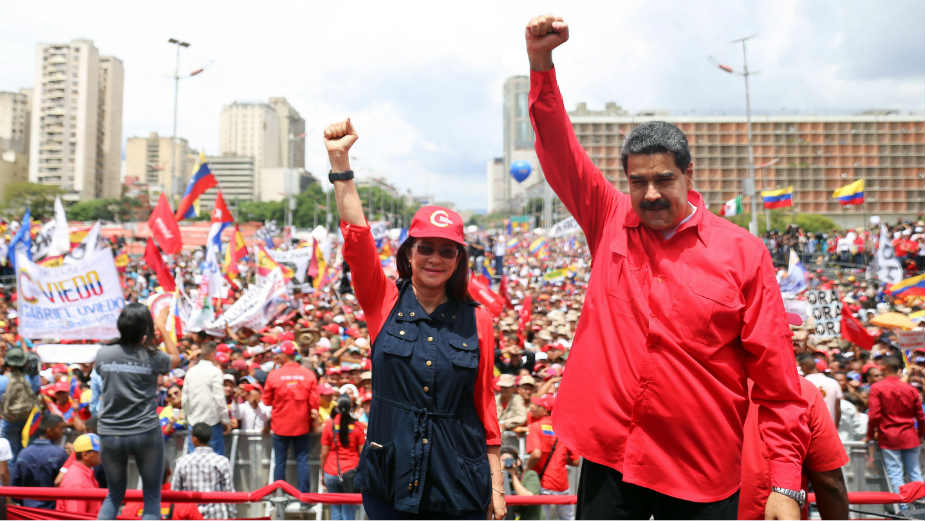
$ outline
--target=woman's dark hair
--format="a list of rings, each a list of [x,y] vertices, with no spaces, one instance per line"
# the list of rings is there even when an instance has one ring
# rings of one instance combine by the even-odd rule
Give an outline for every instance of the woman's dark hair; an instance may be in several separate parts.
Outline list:
[[[343,447],[348,447],[350,434],[349,428],[355,421],[351,415],[352,401],[349,395],[341,395],[338,399],[335,411],[340,415],[339,436],[339,441]]]
[[[146,305],[135,302],[126,305],[121,312],[117,320],[117,325],[120,335],[118,342],[122,345],[128,347],[140,345],[143,339],[147,336],[145,346],[150,352],[156,349],[155,342],[154,325],[151,313]]]
[[[469,260],[467,249],[456,243],[458,254],[457,256],[458,262],[456,269],[446,283],[447,296],[459,302],[469,302],[472,300],[468,292]],[[410,257],[411,249],[416,241],[414,237],[408,237],[401,245],[396,254],[396,262],[400,279],[411,280],[412,272],[410,261]]]

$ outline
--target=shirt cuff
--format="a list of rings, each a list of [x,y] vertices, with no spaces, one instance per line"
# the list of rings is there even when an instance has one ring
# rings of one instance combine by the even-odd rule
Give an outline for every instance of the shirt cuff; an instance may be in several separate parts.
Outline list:
[[[802,469],[800,464],[786,461],[776,461],[772,460],[770,463],[770,468],[771,486],[794,490],[802,490]]]
[[[530,74],[531,90],[538,92],[541,90],[544,84],[549,83],[553,85],[557,85],[557,80],[555,71],[555,67],[554,67],[547,71],[535,71],[531,70]]]

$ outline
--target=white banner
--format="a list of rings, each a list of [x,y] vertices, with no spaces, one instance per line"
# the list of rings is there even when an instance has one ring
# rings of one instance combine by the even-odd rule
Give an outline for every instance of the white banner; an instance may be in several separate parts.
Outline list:
[[[901,350],[905,352],[925,347],[925,329],[921,328],[918,328],[906,331],[902,330],[896,332],[899,345]]]
[[[299,284],[303,284],[306,282],[307,270],[313,254],[313,248],[307,247],[291,250],[267,250],[271,257],[279,264],[285,265],[293,271],[296,279]]]
[[[220,317],[205,326],[204,330],[211,335],[224,335],[226,323],[232,331],[245,327],[254,330],[259,330],[275,317],[280,304],[287,299],[286,283],[284,277],[279,269],[274,269],[268,275],[249,287]]]
[[[811,312],[813,319],[814,333],[817,337],[824,338],[836,338],[841,336],[841,312],[842,306],[839,294],[835,288],[830,290],[810,290],[806,292],[806,301],[811,307]]]
[[[555,224],[551,230],[550,237],[555,238],[563,237],[581,232],[581,228],[573,216],[566,219]]]
[[[376,222],[370,223],[371,233],[375,241],[378,241],[382,239],[387,237],[388,233],[388,223],[384,221],[380,221]]]
[[[50,338],[74,340],[85,339],[108,339],[118,337],[116,321],[125,303],[111,250],[105,249],[90,253],[81,261],[57,267],[44,267],[31,262],[23,254],[18,257],[17,287],[19,326],[20,334],[27,338]]]
[[[903,270],[899,262],[896,258],[894,249],[887,231],[886,226],[881,224],[879,244],[876,256],[877,277],[880,282],[894,284],[900,282],[903,278]]]

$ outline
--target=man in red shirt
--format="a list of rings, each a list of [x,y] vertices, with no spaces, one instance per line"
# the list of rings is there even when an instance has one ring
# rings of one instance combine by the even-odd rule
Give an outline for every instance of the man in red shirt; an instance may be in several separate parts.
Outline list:
[[[806,489],[808,483],[812,483],[816,496],[816,502],[822,519],[849,519],[849,505],[845,483],[841,468],[848,463],[849,458],[841,441],[822,394],[811,381],[801,378],[801,394],[809,405],[805,418],[811,433],[811,438],[803,465],[801,488]],[[742,464],[742,481],[738,511],[738,519],[764,519],[767,498],[771,491],[771,484],[769,472],[769,450],[761,438],[757,422],[758,408],[756,404],[752,404],[745,422]],[[809,519],[809,504],[804,502],[801,513],[801,519]]]
[[[899,376],[901,364],[896,356],[886,356],[881,363],[886,377],[870,386],[867,441],[876,439],[882,451],[884,462],[892,490],[896,492],[905,483],[904,472],[909,475],[909,481],[923,481],[919,461],[920,442],[925,436],[925,416],[923,412],[921,396],[914,387],[902,381]],[[908,507],[904,504],[899,507],[904,509]]]
[[[98,434],[84,434],[77,437],[73,443],[76,460],[69,468],[59,486],[63,489],[87,489],[100,488],[94,476],[93,467],[100,465],[100,447]],[[59,499],[56,503],[56,510],[66,512],[96,516],[103,502],[95,500]]]
[[[263,403],[272,407],[271,422],[274,450],[274,480],[285,480],[285,468],[289,449],[292,445],[297,465],[299,490],[308,493],[311,489],[311,477],[308,459],[309,445],[309,433],[313,421],[318,415],[319,398],[315,374],[294,361],[297,346],[291,341],[285,340],[274,351],[280,367],[270,372],[267,378],[263,395]]]
[[[677,127],[664,122],[644,122],[627,135],[620,158],[629,183],[629,194],[619,193],[596,168],[577,140],[557,85],[551,50],[568,40],[568,27],[561,18],[543,16],[532,19],[525,32],[531,71],[529,110],[534,126],[536,151],[546,179],[582,228],[593,259],[583,314],[573,342],[566,372],[559,388],[554,423],[559,440],[585,458],[578,489],[578,518],[650,517],[733,518],[737,512],[743,422],[748,408],[747,378],[755,381],[752,399],[759,407],[759,427],[770,449],[772,493],[767,502],[768,518],[798,517],[801,464],[810,433],[800,419],[807,405],[801,397],[786,317],[770,254],[761,241],[734,224],[711,213],[693,187],[693,165],[686,137]]]
[[[553,409],[555,401],[552,395],[531,398],[531,414],[539,419],[529,426],[525,448],[529,456],[526,469],[536,471],[540,479],[541,494],[550,495],[563,495],[569,493],[568,472],[567,465],[576,466],[580,458],[558,440],[554,431],[552,419],[549,415]],[[546,519],[573,519],[574,505],[545,505]]]

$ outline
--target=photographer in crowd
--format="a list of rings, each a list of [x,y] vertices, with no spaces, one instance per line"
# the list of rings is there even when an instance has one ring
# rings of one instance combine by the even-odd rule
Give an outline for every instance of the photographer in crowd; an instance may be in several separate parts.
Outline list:
[[[524,470],[522,461],[516,448],[506,445],[501,448],[501,462],[504,473],[504,487],[506,495],[530,496],[539,494],[541,490],[539,475],[533,470]],[[505,519],[537,520],[542,518],[542,507],[537,505],[511,507]]]

